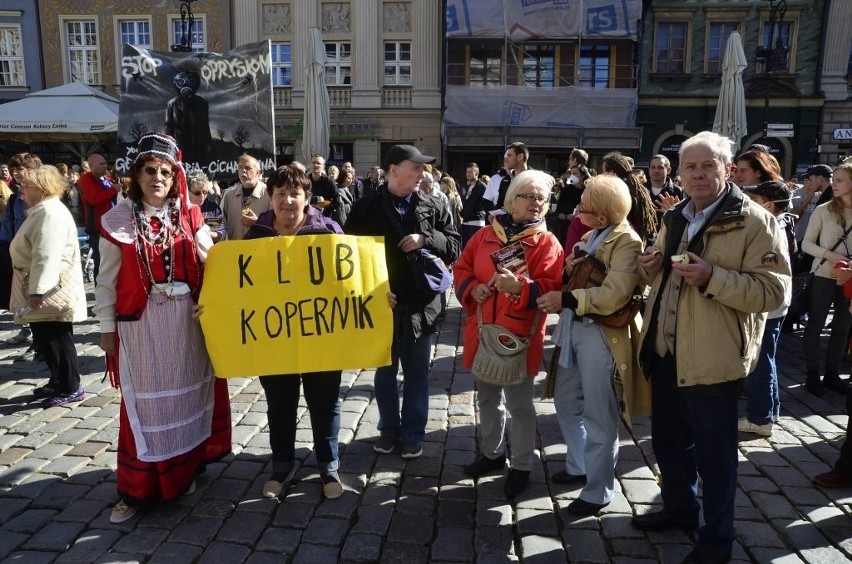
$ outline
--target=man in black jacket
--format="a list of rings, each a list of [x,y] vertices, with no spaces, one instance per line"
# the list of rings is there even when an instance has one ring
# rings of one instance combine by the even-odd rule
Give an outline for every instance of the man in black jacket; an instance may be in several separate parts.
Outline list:
[[[486,186],[479,178],[480,169],[477,163],[471,162],[466,165],[466,182],[463,189],[463,199],[462,222],[459,230],[463,249],[468,240],[480,229],[485,226],[488,216],[488,212],[494,208],[494,203],[484,197]]]
[[[354,204],[344,230],[349,235],[383,236],[391,292],[395,295],[393,338],[391,365],[376,369],[374,388],[380,416],[379,425],[380,436],[374,445],[375,452],[387,454],[394,450],[397,442],[401,442],[403,458],[418,458],[422,453],[422,446],[428,415],[428,380],[433,336],[435,332],[435,322],[441,311],[440,295],[416,290],[408,258],[409,253],[426,248],[449,265],[459,257],[460,238],[453,226],[449,210],[435,199],[421,194],[418,188],[424,175],[424,164],[434,162],[436,158],[423,155],[412,145],[396,145],[386,153],[383,166],[386,171],[386,183],[376,191],[366,194]],[[401,412],[397,374],[401,361],[404,384]]]

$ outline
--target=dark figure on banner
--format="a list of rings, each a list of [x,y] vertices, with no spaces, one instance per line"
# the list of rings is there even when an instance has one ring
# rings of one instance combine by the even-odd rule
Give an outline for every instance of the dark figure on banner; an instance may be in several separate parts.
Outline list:
[[[206,165],[209,159],[211,140],[208,105],[207,101],[197,94],[200,84],[200,75],[193,71],[180,71],[172,81],[179,94],[167,102],[165,126],[167,133],[175,138],[183,151],[183,163]]]

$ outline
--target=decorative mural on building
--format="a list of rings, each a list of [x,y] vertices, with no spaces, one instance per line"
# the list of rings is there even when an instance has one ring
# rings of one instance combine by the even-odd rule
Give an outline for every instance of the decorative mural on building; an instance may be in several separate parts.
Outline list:
[[[262,25],[262,30],[265,35],[286,35],[290,34],[292,30],[291,7],[289,4],[277,4],[263,4],[262,7],[263,20]]]

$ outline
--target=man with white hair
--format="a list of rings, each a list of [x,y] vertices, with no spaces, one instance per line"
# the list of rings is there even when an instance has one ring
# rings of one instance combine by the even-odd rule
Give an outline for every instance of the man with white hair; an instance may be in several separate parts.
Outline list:
[[[247,154],[243,154],[238,161],[239,182],[224,192],[220,205],[224,216],[228,240],[241,240],[255,222],[260,214],[270,209],[270,201],[266,191],[266,186],[262,179],[262,173],[259,161],[255,158]]]
[[[444,208],[448,210],[450,209],[450,203],[448,198],[440,188],[439,184],[430,172],[424,172],[419,188],[421,192],[434,198],[439,201]]]
[[[732,155],[730,140],[707,130],[685,141],[680,148],[680,175],[688,198],[665,214],[655,241],[639,258],[640,273],[651,286],[640,338],[640,363],[652,387],[652,444],[661,474],[662,510],[633,517],[632,524],[643,531],[698,528],[698,475],[702,476],[704,525],[698,530],[696,546],[683,562],[729,562],[732,553],[738,457],[738,399],[746,378],[756,365],[767,312],[781,306],[791,283],[789,257],[784,248],[786,241],[776,221],[729,180]]]

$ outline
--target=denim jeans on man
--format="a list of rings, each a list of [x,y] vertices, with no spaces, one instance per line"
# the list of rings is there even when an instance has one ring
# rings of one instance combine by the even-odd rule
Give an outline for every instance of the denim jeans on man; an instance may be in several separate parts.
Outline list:
[[[273,473],[288,473],[293,467],[295,460],[295,443],[297,424],[297,412],[300,396],[299,389],[301,383],[310,416],[318,470],[322,473],[336,472],[339,468],[338,445],[338,436],[340,424],[340,406],[339,395],[341,379],[341,370],[306,374],[267,376],[259,377],[266,396],[268,421],[270,432],[270,444],[272,451]]]
[[[777,344],[784,316],[776,318],[767,319],[758,358],[758,363],[747,379],[747,393],[748,397],[747,410],[747,420],[758,425],[765,425],[774,421],[780,415],[780,400],[776,361]]]
[[[380,418],[378,429],[382,434],[405,441],[422,442],[425,435],[425,429],[428,418],[428,405],[429,401],[428,384],[434,330],[415,338],[408,308],[400,304],[394,311],[394,334],[390,365],[376,369],[374,386]],[[400,397],[397,376],[401,363],[403,378],[402,408],[400,413]]]
[[[661,473],[661,488],[665,514],[676,521],[688,522],[697,520],[699,505],[696,499],[698,490],[698,474],[702,477],[704,525],[698,529],[697,549],[730,556],[734,539],[734,517],[738,459],[737,428],[737,404],[740,387],[734,382],[706,386],[678,389],[675,358],[669,354],[664,357],[654,356],[651,367],[652,401],[652,445]]]

